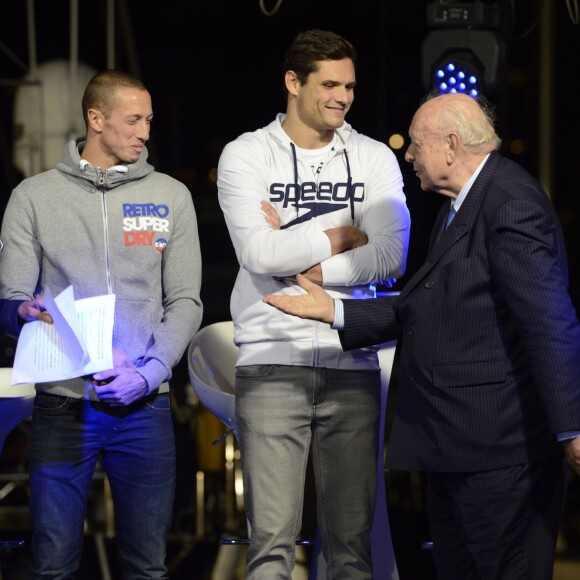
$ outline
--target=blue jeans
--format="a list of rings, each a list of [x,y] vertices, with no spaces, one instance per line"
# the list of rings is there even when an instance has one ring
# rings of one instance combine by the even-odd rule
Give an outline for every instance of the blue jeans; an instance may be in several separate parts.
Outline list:
[[[126,407],[112,407],[106,404],[41,393],[36,394],[30,433],[30,510],[34,526],[32,542],[33,560],[32,578],[71,579],[80,566],[84,539],[84,520],[89,491],[96,465],[99,460],[109,480],[115,512],[117,544],[123,579],[168,578],[165,564],[166,544],[171,525],[175,482],[175,449],[169,395],[151,395]]]
[[[279,365],[250,365],[236,368],[236,415],[243,471],[245,508],[250,527],[250,544],[247,557],[246,579],[289,580],[294,564],[295,541],[301,529],[306,468],[311,447],[317,502],[317,518],[329,579],[368,580],[372,579],[371,533],[376,497],[378,435],[380,416],[380,371],[351,371]]]

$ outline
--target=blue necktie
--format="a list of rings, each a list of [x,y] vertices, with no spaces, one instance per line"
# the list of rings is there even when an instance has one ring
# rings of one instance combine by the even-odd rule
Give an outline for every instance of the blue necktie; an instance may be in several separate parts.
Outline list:
[[[447,217],[446,223],[445,226],[445,230],[447,229],[455,217],[456,211],[453,206],[452,206]]]

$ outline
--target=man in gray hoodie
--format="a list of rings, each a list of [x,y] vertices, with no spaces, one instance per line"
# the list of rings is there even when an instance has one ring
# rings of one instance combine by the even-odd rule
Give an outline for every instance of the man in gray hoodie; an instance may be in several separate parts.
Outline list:
[[[24,180],[12,193],[3,219],[1,236],[4,247],[0,255],[0,298],[28,300],[48,288],[55,296],[72,284],[76,299],[113,293],[116,299],[113,341],[115,368],[86,377],[38,383],[29,442],[30,510],[33,521],[33,578],[71,577],[81,564],[84,519],[90,485],[98,460],[109,478],[115,510],[117,543],[124,578],[167,578],[165,562],[166,542],[171,526],[175,479],[175,455],[168,380],[203,318],[200,297],[201,263],[196,217],[190,192],[182,183],[156,171],[147,161],[146,147],[153,113],[150,94],[139,80],[121,71],[107,70],[96,75],[88,84],[81,102],[88,135],[69,142],[57,168]]]

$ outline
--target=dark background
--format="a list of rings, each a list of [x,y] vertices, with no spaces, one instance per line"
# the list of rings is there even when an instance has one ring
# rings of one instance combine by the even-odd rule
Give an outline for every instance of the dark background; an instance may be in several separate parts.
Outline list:
[[[421,81],[421,44],[429,30],[426,21],[427,0],[333,0],[283,0],[275,13],[267,17],[258,0],[230,0],[203,2],[184,2],[149,0],[116,0],[114,66],[131,71],[142,78],[152,93],[155,117],[149,148],[151,159],[157,169],[180,179],[190,188],[198,214],[204,265],[203,296],[205,307],[204,324],[229,318],[229,292],[238,268],[217,201],[214,172],[223,145],[240,134],[268,124],[284,106],[281,65],[285,49],[297,32],[314,27],[335,30],[350,39],[359,51],[356,98],[348,120],[358,131],[385,142],[393,132],[406,136],[411,117],[426,90]],[[573,281],[572,290],[578,305],[577,272],[578,195],[575,172],[578,154],[578,96],[571,90],[580,70],[580,27],[574,24],[565,0],[500,0],[486,3],[499,6],[503,13],[501,35],[507,48],[500,69],[505,80],[500,93],[489,97],[497,108],[504,153],[519,161],[547,187],[568,234]],[[0,181],[0,200],[4,203],[20,177],[12,167],[13,117],[14,97],[26,72],[6,51],[0,50],[0,137],[3,172]],[[70,3],[64,0],[35,2],[37,63],[58,59],[66,62],[71,56]],[[78,14],[78,60],[98,70],[107,67],[107,3],[103,0],[80,0]],[[404,148],[396,152],[402,166],[408,203],[413,219],[407,278],[423,260],[427,234],[441,198],[419,190],[418,182],[403,159]],[[3,6],[0,28],[0,48],[8,49],[25,65],[29,62],[26,1],[22,0]],[[540,77],[541,42],[553,52],[549,78]],[[521,140],[525,146],[521,154],[510,153],[512,140]],[[264,0],[265,10],[273,11],[277,0]],[[547,115],[549,130],[541,123],[541,110]],[[541,24],[547,20],[550,34],[542,33]]]
[[[116,0],[114,66],[129,71],[142,78],[152,94],[155,115],[149,147],[150,159],[157,169],[184,182],[191,191],[197,212],[203,261],[202,299],[204,303],[204,325],[229,318],[229,297],[238,267],[217,199],[215,169],[223,146],[240,134],[268,124],[284,107],[281,65],[285,49],[298,32],[312,27],[334,30],[352,41],[359,53],[355,102],[347,120],[360,132],[385,142],[396,132],[406,137],[410,120],[426,90],[421,81],[421,44],[429,31],[426,19],[427,0],[283,0],[275,12],[276,0],[264,0],[266,15],[258,0]],[[504,81],[500,92],[489,96],[499,115],[498,131],[503,141],[502,152],[520,163],[544,184],[559,214],[568,242],[572,294],[577,310],[580,303],[579,276],[579,198],[577,173],[579,146],[578,92],[574,90],[580,70],[580,27],[572,21],[577,5],[574,0],[500,0],[486,3],[500,6],[502,13],[501,35],[506,49],[500,68]],[[2,2],[0,24],[0,213],[22,175],[13,164],[14,103],[29,63],[26,1]],[[422,508],[421,481],[413,475],[389,481],[389,509],[393,527],[406,525],[411,531],[395,535],[400,573],[407,566],[426,564],[419,577],[428,578],[431,573],[429,554],[418,553],[418,541],[428,539]],[[431,225],[442,198],[422,191],[403,157],[406,145],[396,153],[401,165],[412,223],[407,273],[397,284],[397,290],[422,262]],[[65,0],[35,1],[37,63],[70,59],[71,3]],[[98,70],[107,68],[107,4],[105,0],[80,0],[78,15],[78,60]],[[191,452],[193,434],[186,423],[177,426],[178,446]],[[570,523],[577,510],[578,492],[570,493],[569,518],[564,521],[573,539],[580,536]],[[193,485],[193,469],[189,465],[182,478],[185,495]],[[185,364],[176,369],[176,381],[187,381]],[[519,153],[511,147],[517,140],[524,145]],[[549,56],[542,73],[542,54]]]

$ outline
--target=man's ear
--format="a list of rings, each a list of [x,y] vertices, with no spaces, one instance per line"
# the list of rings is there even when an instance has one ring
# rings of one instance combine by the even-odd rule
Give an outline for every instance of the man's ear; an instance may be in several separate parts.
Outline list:
[[[88,126],[94,131],[98,133],[102,133],[102,125],[104,118],[101,112],[97,109],[92,108],[87,111]]]
[[[285,85],[288,93],[294,96],[298,95],[298,90],[301,85],[295,72],[291,70],[285,72]]]
[[[447,137],[447,143],[446,141],[447,149],[447,161],[450,165],[455,159],[457,155],[460,142],[458,135],[454,133],[450,133]]]

